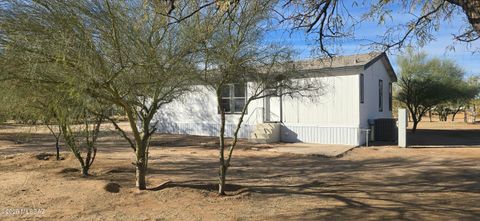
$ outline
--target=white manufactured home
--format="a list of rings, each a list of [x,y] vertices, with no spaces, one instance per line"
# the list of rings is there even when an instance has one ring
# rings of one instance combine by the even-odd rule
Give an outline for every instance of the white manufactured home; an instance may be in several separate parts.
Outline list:
[[[299,142],[329,144],[340,144],[357,146],[366,142],[366,131],[369,127],[369,121],[381,118],[392,118],[392,82],[396,82],[397,78],[386,54],[371,53],[366,54],[338,57],[333,59],[301,61],[296,64],[299,69],[318,81],[322,85],[322,89],[318,96],[309,98],[296,96],[269,97],[253,101],[249,106],[240,132],[239,137],[253,139],[266,142]],[[193,92],[178,100],[165,106],[156,116],[158,132],[166,133],[217,136],[219,132],[220,118],[217,105],[215,93],[205,86],[198,85]],[[231,137],[241,111],[249,92],[249,84],[231,84],[225,90],[222,97],[228,113],[227,117],[226,134]]]

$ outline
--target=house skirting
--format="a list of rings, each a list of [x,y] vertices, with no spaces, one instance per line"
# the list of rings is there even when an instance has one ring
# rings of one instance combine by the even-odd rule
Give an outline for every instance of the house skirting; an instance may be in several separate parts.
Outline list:
[[[157,132],[163,133],[176,134],[184,134],[204,136],[218,136],[220,132],[220,124],[202,123],[158,123],[157,126]],[[241,138],[249,138],[251,133],[255,130],[255,125],[243,125],[240,130],[238,137]],[[236,128],[236,124],[225,124],[225,137],[233,137],[234,132]]]
[[[285,142],[299,142],[325,144],[336,144],[357,146],[363,144],[365,141],[364,131],[357,127],[338,127],[298,124],[282,123],[280,131],[280,141]],[[175,134],[186,134],[204,136],[218,136],[220,129],[220,124],[202,123],[159,123],[157,126],[157,132]],[[250,125],[244,124],[239,131],[239,138],[250,138],[255,129],[255,125]],[[226,124],[225,131],[226,137],[233,137],[236,124]]]
[[[364,142],[361,129],[357,127],[341,127],[321,126],[315,125],[295,124],[283,123],[281,129],[281,133],[280,137],[282,142],[303,142],[307,143],[330,144],[334,144],[349,145],[358,146]]]

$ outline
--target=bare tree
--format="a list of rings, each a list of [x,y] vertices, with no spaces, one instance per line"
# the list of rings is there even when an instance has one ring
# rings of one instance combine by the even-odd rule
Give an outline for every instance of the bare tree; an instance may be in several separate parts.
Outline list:
[[[480,36],[480,0],[436,0],[432,1],[414,0],[410,1],[392,0],[364,1],[316,0],[288,0],[284,1],[274,1],[275,7],[270,9],[276,13],[281,24],[293,31],[302,30],[309,34],[315,35],[319,46],[317,51],[332,58],[341,51],[341,46],[344,41],[354,39],[370,42],[369,45],[379,50],[401,49],[413,43],[423,45],[435,39],[435,33],[443,21],[450,21],[462,14],[465,18],[465,22],[456,34],[452,32],[454,40],[468,43],[478,40]],[[177,17],[169,14],[180,5],[181,1],[175,0],[166,0],[159,7],[168,8],[165,14],[173,18],[176,23],[192,18],[194,14],[199,13],[207,8],[213,8],[228,10],[240,4],[240,0],[210,0],[197,5],[196,9],[191,11],[187,16]],[[356,33],[365,22],[374,22],[386,30],[382,34],[372,39],[357,38]],[[399,24],[395,18],[401,14],[410,19]]]
[[[208,11],[196,18],[205,22],[198,33],[205,33],[198,39],[203,49],[200,63],[204,65],[204,73],[200,78],[201,82],[209,87],[216,96],[219,109],[220,119],[219,146],[219,168],[218,179],[219,185],[218,194],[224,195],[228,168],[230,168],[234,149],[237,145],[240,130],[243,125],[244,117],[250,104],[256,100],[271,96],[295,95],[318,91],[320,86],[304,79],[300,80],[293,78],[302,78],[296,71],[292,58],[292,52],[287,48],[275,45],[265,45],[261,42],[268,27],[263,23],[270,18],[273,5],[267,2],[245,1],[224,9],[223,13]],[[227,142],[226,125],[227,112],[237,114],[238,118],[233,133],[231,142]],[[247,99],[227,102],[222,98],[227,91],[231,90],[235,84],[234,92],[227,92],[241,94]]]
[[[467,42],[478,41],[480,34],[480,1],[448,0],[423,1],[419,0],[407,1],[389,0],[369,1],[349,1],[327,0],[310,1],[304,0],[290,0],[281,3],[281,7],[276,10],[282,22],[290,24],[294,31],[298,29],[317,35],[320,52],[329,56],[335,55],[335,49],[340,47],[343,40],[356,38],[355,32],[361,28],[361,24],[372,21],[386,28],[383,34],[376,39],[361,39],[372,43],[370,45],[383,50],[400,49],[412,43],[417,43],[422,45],[435,39],[435,34],[441,22],[448,21],[463,14],[467,18],[462,30],[454,34],[454,39],[458,41]],[[406,22],[398,24],[396,18],[399,14],[411,18]],[[400,10],[393,11],[392,6]]]

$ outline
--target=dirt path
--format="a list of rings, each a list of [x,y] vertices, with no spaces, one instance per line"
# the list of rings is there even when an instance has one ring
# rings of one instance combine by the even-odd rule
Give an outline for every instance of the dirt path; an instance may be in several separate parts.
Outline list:
[[[134,188],[134,169],[131,163],[133,154],[122,140],[112,135],[101,139],[99,158],[93,165],[91,177],[85,178],[79,176],[77,162],[69,155],[62,161],[36,156],[43,152],[53,152],[52,140],[45,134],[38,134],[28,142],[16,143],[11,139],[12,133],[0,133],[0,200],[0,219],[13,220],[23,219],[68,220],[384,220],[389,219],[412,220],[477,220],[480,214],[480,149],[470,148],[401,149],[390,147],[358,148],[341,158],[327,158],[282,154],[266,151],[250,150],[251,145],[244,143],[235,153],[233,164],[228,176],[230,185],[229,197],[217,197],[214,190],[217,170],[215,139],[205,137],[161,135],[155,137],[150,155],[148,183],[150,190],[139,192]],[[19,208],[42,209],[34,214],[10,215],[5,213]],[[119,193],[108,192],[104,188],[109,183],[120,184]],[[155,187],[168,180],[173,182],[161,188]]]

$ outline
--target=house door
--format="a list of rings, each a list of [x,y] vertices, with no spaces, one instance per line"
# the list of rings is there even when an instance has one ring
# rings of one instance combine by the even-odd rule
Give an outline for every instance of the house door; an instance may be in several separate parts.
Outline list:
[[[278,96],[270,96],[265,98],[265,122],[281,122],[281,98]]]

